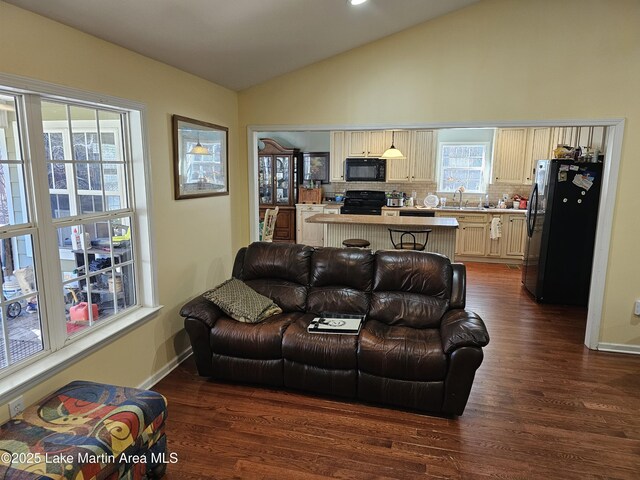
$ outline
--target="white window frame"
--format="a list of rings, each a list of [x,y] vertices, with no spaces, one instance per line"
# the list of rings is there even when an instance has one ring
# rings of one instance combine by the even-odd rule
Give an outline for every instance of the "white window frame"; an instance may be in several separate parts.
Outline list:
[[[443,150],[445,147],[466,146],[482,146],[484,149],[484,153],[482,166],[473,170],[480,170],[482,174],[482,184],[483,188],[480,190],[473,190],[466,188],[465,193],[480,194],[486,194],[488,190],[491,164],[491,143],[482,141],[472,142],[460,142],[452,141],[450,142],[438,142],[437,165],[437,191],[440,193],[452,193],[456,191],[459,186],[449,189],[443,188],[443,177],[445,168],[443,164]]]
[[[97,94],[12,75],[0,73],[0,91],[19,96],[22,146],[25,168],[25,183],[33,187],[27,202],[30,210],[29,224],[1,227],[0,234],[5,237],[33,233],[33,249],[38,267],[38,291],[42,299],[42,334],[45,350],[0,372],[0,403],[4,403],[114,340],[154,317],[161,308],[157,300],[157,281],[154,257],[154,244],[151,236],[152,228],[150,176],[146,140],[145,105],[129,100]],[[33,162],[33,159],[44,159],[44,145],[40,104],[45,98],[79,104],[90,108],[123,110],[127,112],[128,125],[125,129],[129,143],[132,175],[129,179],[130,201],[136,212],[132,217],[134,236],[134,248],[137,304],[119,315],[115,315],[80,334],[67,338],[64,322],[52,320],[65,308],[60,290],[60,267],[57,261],[44,259],[59,259],[58,244],[50,208],[46,162]],[[115,218],[123,211],[108,212]],[[36,208],[30,202],[35,198]]]

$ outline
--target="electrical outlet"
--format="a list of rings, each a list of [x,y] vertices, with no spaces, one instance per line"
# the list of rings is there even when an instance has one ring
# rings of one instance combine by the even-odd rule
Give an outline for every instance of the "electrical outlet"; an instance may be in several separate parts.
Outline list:
[[[10,418],[14,418],[23,412],[25,408],[23,395],[22,395],[9,402],[8,407],[9,405],[9,410]]]
[[[634,309],[634,313],[636,316],[640,316],[640,299],[637,299],[635,302]]]

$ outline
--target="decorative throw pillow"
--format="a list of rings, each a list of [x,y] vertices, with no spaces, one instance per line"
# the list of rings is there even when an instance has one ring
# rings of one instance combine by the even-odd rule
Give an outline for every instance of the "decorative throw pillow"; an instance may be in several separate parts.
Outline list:
[[[260,294],[240,280],[232,278],[203,294],[204,298],[212,302],[228,315],[238,321],[245,323],[258,323],[273,315],[282,313],[282,309],[270,299]]]

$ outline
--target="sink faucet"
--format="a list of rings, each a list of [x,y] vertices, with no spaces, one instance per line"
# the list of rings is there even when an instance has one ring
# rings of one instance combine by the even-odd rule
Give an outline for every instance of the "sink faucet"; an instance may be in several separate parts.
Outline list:
[[[456,193],[460,194],[459,195],[459,203],[458,208],[461,209],[462,209],[463,203],[462,205],[464,188],[465,187],[461,186],[455,191],[454,190],[453,199],[451,200],[455,201],[456,197]]]

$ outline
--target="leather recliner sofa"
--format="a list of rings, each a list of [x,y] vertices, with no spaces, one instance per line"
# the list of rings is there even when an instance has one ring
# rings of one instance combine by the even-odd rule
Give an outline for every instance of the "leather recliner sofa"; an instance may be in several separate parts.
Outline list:
[[[479,316],[464,309],[466,290],[464,265],[451,263],[447,257],[434,253],[383,250],[375,252],[354,248],[316,248],[302,245],[257,242],[238,250],[232,274],[263,295],[273,299],[284,311],[257,324],[241,323],[227,316],[214,304],[200,296],[187,303],[181,310],[192,346],[199,375],[217,379],[289,388],[450,415],[461,415],[466,405],[476,371],[483,359],[483,348],[489,341],[487,329]],[[307,328],[312,319],[323,312],[367,314],[359,335],[340,335],[308,333]]]

